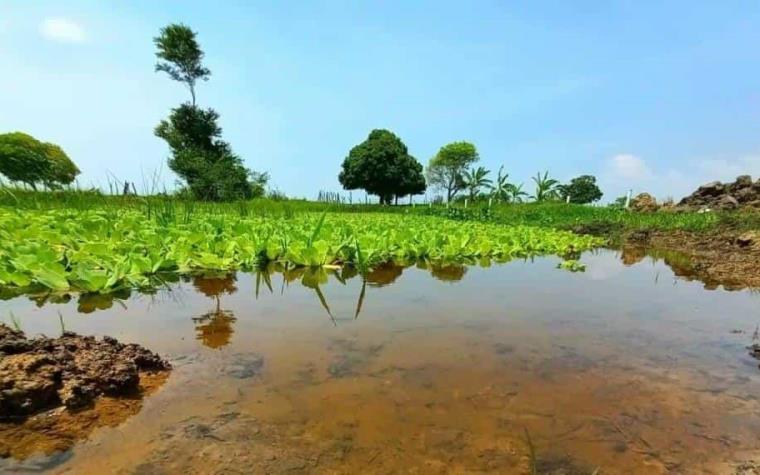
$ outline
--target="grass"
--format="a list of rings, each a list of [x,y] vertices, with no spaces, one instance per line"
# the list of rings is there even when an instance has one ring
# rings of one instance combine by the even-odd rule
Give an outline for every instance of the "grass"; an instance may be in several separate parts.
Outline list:
[[[613,237],[625,232],[647,230],[669,231],[680,230],[695,232],[706,232],[722,228],[741,229],[760,229],[760,212],[732,212],[688,213],[661,212],[653,213],[637,213],[610,207],[590,206],[560,203],[529,203],[527,204],[506,204],[494,205],[490,209],[486,206],[474,206],[466,209],[462,207],[420,207],[416,212],[424,214],[440,216],[458,220],[491,222],[500,224],[536,226],[585,232]]]
[[[648,230],[705,232],[721,228],[742,229],[760,229],[760,212],[667,213],[635,213],[611,207],[579,205],[560,203],[495,204],[490,207],[484,204],[471,205],[468,209],[459,205],[415,205],[384,206],[372,204],[327,203],[303,200],[259,198],[255,200],[227,203],[198,202],[169,195],[133,196],[108,195],[94,190],[33,191],[16,188],[0,187],[0,207],[30,210],[70,209],[77,210],[132,210],[144,213],[150,219],[172,221],[178,218],[189,220],[192,214],[252,216],[291,216],[305,212],[372,213],[395,213],[434,216],[463,221],[478,221],[500,224],[534,226],[588,232],[599,235],[612,236],[629,231]]]

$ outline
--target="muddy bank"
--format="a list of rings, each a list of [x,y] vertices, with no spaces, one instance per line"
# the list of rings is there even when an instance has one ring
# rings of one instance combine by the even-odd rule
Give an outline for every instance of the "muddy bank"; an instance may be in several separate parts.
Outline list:
[[[89,437],[92,432],[101,427],[117,427],[142,409],[144,398],[158,390],[165,382],[169,374],[168,370],[159,372],[141,372],[137,389],[131,393],[119,396],[102,396],[96,399],[91,406],[75,410],[70,410],[62,406],[27,417],[11,421],[0,421],[0,472],[29,471],[36,471],[52,467],[65,461],[70,454],[68,450]]]
[[[71,410],[91,406],[100,395],[117,396],[135,393],[139,388],[140,372],[164,372],[170,370],[170,364],[145,348],[135,344],[123,344],[110,337],[99,339],[67,332],[58,338],[43,337],[27,339],[24,333],[0,324],[0,422],[32,415],[41,411],[61,406]]]
[[[669,262],[677,275],[692,280],[698,280],[705,283],[706,288],[716,288],[721,285],[728,290],[739,290],[747,288],[760,288],[760,232],[755,231],[743,232],[728,230],[720,230],[701,234],[682,231],[636,231],[625,236],[623,240],[623,250],[634,255],[636,249],[671,251],[679,252],[677,262]]]

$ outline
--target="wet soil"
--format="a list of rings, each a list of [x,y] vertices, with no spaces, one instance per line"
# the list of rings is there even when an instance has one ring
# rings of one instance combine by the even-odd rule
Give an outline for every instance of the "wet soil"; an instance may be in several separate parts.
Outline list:
[[[26,418],[0,422],[0,457],[11,457],[18,460],[24,460],[31,456],[42,454],[48,456],[55,454],[60,455],[44,462],[54,464],[65,459],[67,451],[80,442],[87,439],[96,429],[103,427],[116,427],[141,410],[144,398],[158,390],[165,382],[169,374],[166,370],[159,372],[140,372],[139,377],[139,385],[134,391],[118,396],[103,396],[95,400],[89,407],[71,410],[61,406]],[[33,462],[27,469],[34,467]]]
[[[89,406],[101,395],[116,396],[134,394],[139,388],[141,371],[165,372],[171,368],[169,363],[150,351],[136,344],[123,344],[108,336],[98,339],[65,331],[60,338],[40,337],[28,340],[22,331],[0,324],[0,421],[7,421],[35,414],[41,411],[62,405],[69,409],[79,409]]]
[[[642,260],[644,255],[664,251],[674,251],[681,255],[676,259],[665,257],[666,261],[678,276],[690,280],[698,280],[704,282],[706,288],[713,289],[722,286],[727,290],[739,290],[747,288],[760,288],[760,233],[721,230],[707,233],[695,233],[682,231],[662,232],[639,231],[628,234],[624,240],[623,249],[631,255],[637,252]]]

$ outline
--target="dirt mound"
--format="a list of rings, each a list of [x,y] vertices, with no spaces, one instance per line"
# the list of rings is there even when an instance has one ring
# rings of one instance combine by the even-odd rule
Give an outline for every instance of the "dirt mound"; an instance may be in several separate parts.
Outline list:
[[[732,183],[724,184],[718,181],[712,182],[701,186],[694,192],[681,200],[678,204],[678,209],[691,211],[706,210],[727,210],[746,207],[760,208],[760,179],[753,183],[752,178],[747,175],[741,175]]]
[[[630,209],[636,212],[653,212],[658,210],[659,206],[653,196],[647,193],[642,193],[631,199],[629,206],[630,206]]]
[[[165,371],[171,368],[170,364],[145,348],[135,344],[123,344],[110,337],[103,337],[100,341],[90,336],[80,336],[67,331],[60,337],[54,339],[43,337],[28,340],[23,333],[0,324],[0,419],[18,416],[27,416],[55,406],[63,405],[69,408],[78,408],[89,405],[100,395],[123,395],[137,390],[140,380],[139,371]]]

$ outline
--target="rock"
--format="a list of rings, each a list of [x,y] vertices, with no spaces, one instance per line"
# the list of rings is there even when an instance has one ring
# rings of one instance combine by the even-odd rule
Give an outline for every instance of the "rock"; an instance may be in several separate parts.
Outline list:
[[[652,212],[657,211],[658,207],[657,203],[654,197],[647,193],[641,193],[632,199],[630,203],[630,209],[637,212]]]
[[[702,196],[718,196],[723,192],[725,188],[723,184],[718,181],[714,181],[699,187],[696,193]]]
[[[737,177],[736,181],[730,185],[731,190],[736,190],[746,188],[751,188],[753,184],[751,176],[747,175],[742,175]]]
[[[678,210],[689,211],[720,210],[730,210],[742,207],[755,207],[760,201],[760,181],[753,183],[750,175],[741,175],[733,183],[725,184],[716,181],[701,186],[694,192],[680,201],[677,207]]]
[[[756,231],[750,231],[742,234],[736,238],[736,244],[742,247],[756,246],[760,244],[760,232]]]
[[[727,210],[734,209],[739,207],[739,203],[733,196],[729,195],[724,195],[713,205],[716,209],[723,210]]]
[[[733,195],[739,203],[747,203],[753,201],[757,198],[757,192],[751,187],[744,187],[746,188],[741,188],[734,191]]]
[[[22,332],[13,330],[0,323],[0,347],[6,356],[0,355],[0,418],[29,415],[44,409],[62,404],[69,408],[77,408],[88,405],[100,394],[121,395],[136,390],[139,384],[139,372],[169,370],[171,366],[157,355],[138,345],[125,345],[112,338],[106,337],[101,340],[65,332],[60,338],[52,339],[44,337],[28,340]]]

